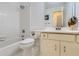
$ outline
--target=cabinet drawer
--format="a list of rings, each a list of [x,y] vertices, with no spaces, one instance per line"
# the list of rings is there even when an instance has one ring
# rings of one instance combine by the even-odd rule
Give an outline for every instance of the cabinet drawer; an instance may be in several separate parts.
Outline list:
[[[41,33],[41,38],[43,39],[47,39],[47,33]]]
[[[48,39],[60,40],[67,41],[75,41],[75,35],[71,35],[61,34],[48,34]]]

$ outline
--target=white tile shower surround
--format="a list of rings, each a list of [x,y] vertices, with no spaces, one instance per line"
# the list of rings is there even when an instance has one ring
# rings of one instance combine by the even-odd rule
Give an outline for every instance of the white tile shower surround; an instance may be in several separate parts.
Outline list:
[[[26,32],[26,36],[29,36],[29,24],[28,23],[29,23],[29,15],[28,15],[29,14],[29,7],[27,3],[22,3],[23,5],[26,6],[27,8],[25,8],[25,10],[23,10],[23,14],[22,11],[20,9],[19,6],[21,3],[14,3],[14,2],[10,2],[10,3],[8,2],[6,3],[6,2],[0,2],[0,36],[5,38],[4,41],[0,41],[0,48],[9,45],[15,42],[20,41],[21,40],[21,33],[20,33],[21,29],[26,29],[27,32]],[[28,22],[26,24],[24,24],[25,26],[23,26],[21,27],[20,21],[21,21],[21,19],[24,19],[25,22]],[[25,17],[27,15],[27,17]],[[28,19],[27,21],[26,19]],[[22,15],[21,15],[22,14]],[[24,17],[23,16],[24,16]]]
[[[19,11],[18,7],[18,3],[9,2],[11,3],[7,2],[8,3],[4,2],[0,2],[0,36],[4,36],[5,40],[4,38],[4,41],[0,41],[0,47],[3,47],[15,42],[17,42],[19,39],[19,28],[20,30],[19,25],[19,13],[18,9]]]

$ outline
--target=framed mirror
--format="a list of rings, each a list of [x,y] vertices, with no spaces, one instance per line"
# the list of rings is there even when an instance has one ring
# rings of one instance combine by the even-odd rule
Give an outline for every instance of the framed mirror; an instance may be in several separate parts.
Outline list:
[[[54,11],[53,13],[53,17],[52,15],[54,22],[54,26],[57,27],[63,27],[63,11],[59,10],[61,11]]]

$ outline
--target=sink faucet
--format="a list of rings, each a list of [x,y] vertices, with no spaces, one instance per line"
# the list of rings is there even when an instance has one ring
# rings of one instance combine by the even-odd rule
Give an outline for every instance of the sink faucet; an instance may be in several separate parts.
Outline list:
[[[56,30],[61,30],[61,27],[56,27]]]

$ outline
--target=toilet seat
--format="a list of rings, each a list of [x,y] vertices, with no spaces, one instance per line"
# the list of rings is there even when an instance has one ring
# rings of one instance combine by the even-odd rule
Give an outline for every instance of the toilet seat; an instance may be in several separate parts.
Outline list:
[[[24,49],[25,48],[33,46],[34,43],[34,39],[30,38],[26,38],[26,39],[20,42],[20,48]]]
[[[25,40],[21,41],[21,44],[28,44],[34,42],[34,39],[30,38],[26,38]]]

